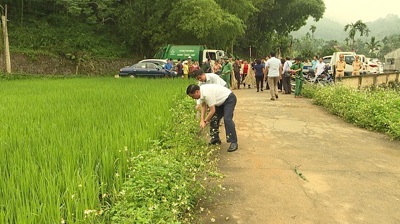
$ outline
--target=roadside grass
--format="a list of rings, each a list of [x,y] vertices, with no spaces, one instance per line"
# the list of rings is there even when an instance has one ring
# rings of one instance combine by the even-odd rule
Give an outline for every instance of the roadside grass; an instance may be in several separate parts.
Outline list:
[[[117,202],[112,209],[113,216],[112,223],[193,223],[199,211],[195,211],[198,202],[207,198],[209,190],[213,190],[208,185],[212,179],[219,177],[215,176],[217,164],[216,156],[218,148],[214,147],[209,147],[206,143],[202,135],[199,136],[199,129],[198,122],[193,111],[194,101],[187,99],[174,106],[172,112],[174,119],[174,124],[164,131],[162,137],[155,141],[153,146],[150,150],[144,151],[138,155],[130,159],[129,164],[128,178],[123,185],[122,189],[117,196]]]
[[[194,118],[194,102],[186,97],[185,89],[189,81],[177,79],[120,79],[104,78],[27,79],[0,82],[0,158],[0,223],[118,223],[130,214],[135,214],[134,223],[170,223],[191,219],[190,210],[205,188],[194,178],[200,178],[207,174],[207,169],[212,169],[213,162],[209,158],[211,151],[207,149],[204,140],[197,137],[198,125]]]
[[[313,102],[326,108],[330,112],[343,118],[347,121],[363,128],[388,134],[392,140],[400,140],[400,94],[396,89],[382,88],[373,88],[361,90],[356,90],[345,87],[339,84],[340,85],[335,85],[322,87],[315,85],[305,85],[304,92],[305,96],[313,99]]]

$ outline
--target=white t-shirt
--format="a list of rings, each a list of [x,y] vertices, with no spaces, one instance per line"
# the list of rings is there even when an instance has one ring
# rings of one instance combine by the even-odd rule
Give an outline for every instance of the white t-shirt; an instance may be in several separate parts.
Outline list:
[[[317,76],[321,75],[324,70],[325,66],[325,64],[323,61],[322,63],[318,62],[316,66],[316,76]]]
[[[285,62],[283,68],[283,72],[285,72],[289,70],[292,65],[292,63],[288,60],[286,61]]]
[[[280,76],[279,71],[279,69],[281,65],[281,61],[275,57],[271,57],[273,58],[268,59],[266,63],[266,65],[268,68],[268,77],[276,77]]]
[[[204,82],[199,81],[199,86],[206,84],[217,84],[222,86],[226,86],[226,82],[221,78],[217,75],[213,73],[205,73],[206,79],[206,81]]]
[[[209,84],[205,85],[201,85],[200,88],[200,97],[199,99],[201,103],[205,102],[209,107],[212,106],[221,106],[232,92],[231,90],[227,88],[217,84]]]

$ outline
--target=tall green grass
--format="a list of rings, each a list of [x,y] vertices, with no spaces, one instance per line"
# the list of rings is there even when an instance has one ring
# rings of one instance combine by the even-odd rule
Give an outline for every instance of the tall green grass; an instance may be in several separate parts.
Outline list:
[[[103,78],[74,78],[72,79],[44,79],[5,81],[0,82],[0,156],[0,223],[97,223],[109,219],[103,214],[113,201],[111,197],[121,190],[124,176],[127,172],[129,158],[151,147],[151,139],[157,139],[166,127],[173,125],[170,112],[173,101],[178,94],[184,96],[184,90],[188,82],[176,79],[125,79]],[[95,218],[91,221],[86,218],[90,215]]]

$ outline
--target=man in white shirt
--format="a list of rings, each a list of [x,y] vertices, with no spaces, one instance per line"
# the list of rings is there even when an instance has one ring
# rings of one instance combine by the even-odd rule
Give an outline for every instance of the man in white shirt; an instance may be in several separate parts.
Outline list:
[[[196,70],[194,73],[195,78],[199,81],[199,87],[200,85],[209,84],[217,84],[223,86],[227,86],[225,81],[217,75],[213,73],[205,73],[203,70],[199,69],[200,70]]]
[[[194,76],[199,82],[198,84],[199,86],[207,84],[217,84],[222,86],[227,87],[227,83],[219,76],[213,73],[206,73],[201,69],[200,69],[193,72]],[[218,116],[214,115],[210,122],[210,125],[218,122],[216,117]],[[201,106],[200,100],[197,100],[196,110],[200,110]],[[212,140],[211,139],[210,144],[218,144],[221,142],[218,140]],[[210,128],[210,136],[213,136],[213,132],[218,132],[218,128],[216,131],[212,128]]]
[[[278,83],[280,79],[280,75],[282,72],[282,65],[280,60],[275,57],[276,53],[271,51],[270,55],[270,59],[267,60],[266,65],[266,71],[268,78],[268,84],[270,89],[271,99],[271,100],[275,100],[278,99]]]
[[[204,129],[209,122],[210,124],[210,128],[217,130],[212,133],[211,139],[210,143],[215,142],[221,142],[219,136],[219,123],[222,117],[224,117],[224,122],[226,134],[227,142],[231,143],[229,149],[228,147],[228,152],[232,152],[238,149],[236,129],[235,128],[235,124],[233,120],[233,114],[237,100],[235,96],[230,89],[217,84],[208,84],[199,86],[194,84],[192,84],[187,87],[186,93],[191,97],[197,100],[199,99],[201,103],[201,108],[200,127]],[[210,122],[215,113],[217,116],[217,122]],[[209,112],[206,117],[207,107],[209,108]]]
[[[283,66],[282,76],[282,80],[283,90],[285,94],[291,94],[291,82],[290,84],[291,78],[291,73],[289,71],[292,64],[289,57],[287,57],[285,62]]]
[[[323,57],[319,58],[319,61],[316,66],[316,78],[324,72],[325,68],[325,63],[323,62],[323,58],[321,58]]]

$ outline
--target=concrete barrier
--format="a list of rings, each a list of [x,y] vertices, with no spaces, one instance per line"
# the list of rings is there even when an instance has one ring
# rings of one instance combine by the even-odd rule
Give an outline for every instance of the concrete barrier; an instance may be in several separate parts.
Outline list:
[[[397,82],[397,84],[400,80],[399,81],[400,72],[386,72],[388,73],[372,74],[360,75],[354,76],[350,76],[342,77],[342,78],[339,82],[342,84],[351,88],[356,88],[358,89],[373,86],[386,85],[390,82]]]

